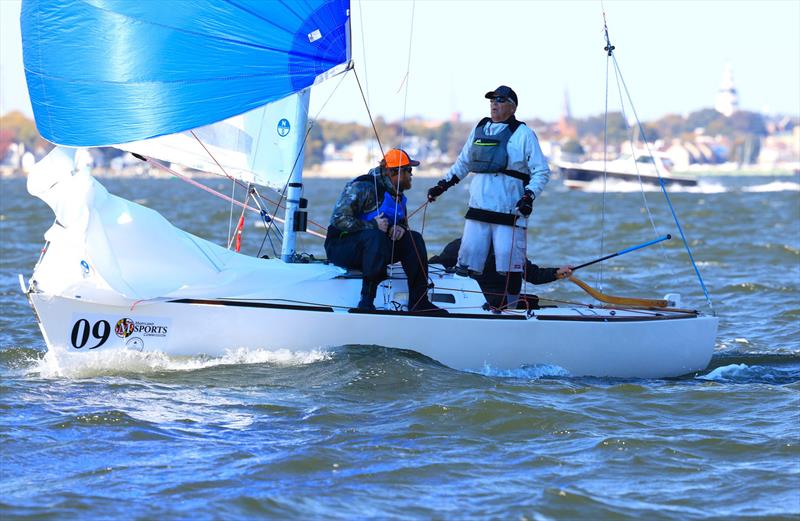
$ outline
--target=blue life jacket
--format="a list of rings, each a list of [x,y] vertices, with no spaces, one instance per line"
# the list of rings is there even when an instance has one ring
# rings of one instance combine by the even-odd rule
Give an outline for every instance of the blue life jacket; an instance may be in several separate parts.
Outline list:
[[[387,218],[390,226],[395,224],[404,222],[406,218],[406,205],[407,199],[405,195],[401,194],[401,199],[398,203],[388,191],[384,191],[383,199],[380,205],[377,209],[359,216],[363,221],[373,221],[381,212],[385,218]]]

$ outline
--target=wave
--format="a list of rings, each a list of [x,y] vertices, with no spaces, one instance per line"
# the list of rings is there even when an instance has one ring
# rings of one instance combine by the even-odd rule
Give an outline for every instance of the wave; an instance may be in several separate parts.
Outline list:
[[[557,365],[543,364],[538,364],[530,366],[526,366],[515,369],[496,369],[487,364],[479,370],[469,371],[474,373],[486,376],[528,379],[538,379],[552,377],[567,377],[572,375],[567,370]]]
[[[793,191],[800,191],[800,183],[784,181],[774,181],[766,184],[743,187],[740,191],[747,192],[770,192]]]
[[[644,191],[645,192],[661,192],[660,186],[653,184],[641,184],[637,181],[629,181],[613,179],[606,180],[605,186],[602,178],[588,183],[581,187],[581,191],[593,193],[627,193]],[[724,193],[728,191],[726,187],[719,183],[715,182],[700,181],[698,185],[689,187],[677,185],[672,185],[667,187],[668,193],[674,193],[678,192],[707,194]]]
[[[328,359],[331,355],[329,351],[319,350],[308,352],[296,352],[285,349],[276,350],[239,348],[229,351],[221,357],[193,356],[189,357],[174,357],[161,352],[141,352],[127,349],[123,349],[86,353],[73,353],[57,349],[49,350],[44,357],[30,360],[33,366],[29,368],[29,374],[36,374],[43,378],[67,378],[76,379],[125,374],[145,374],[169,371],[182,372],[194,371],[219,366],[255,364],[271,364],[281,366],[294,366],[305,365]]]
[[[767,366],[757,365],[753,366],[743,363],[734,363],[715,368],[706,374],[695,377],[700,380],[712,381],[724,383],[740,383],[744,384],[763,383],[780,385],[794,383],[800,381],[800,370],[797,368],[788,368],[784,369],[771,366]]]

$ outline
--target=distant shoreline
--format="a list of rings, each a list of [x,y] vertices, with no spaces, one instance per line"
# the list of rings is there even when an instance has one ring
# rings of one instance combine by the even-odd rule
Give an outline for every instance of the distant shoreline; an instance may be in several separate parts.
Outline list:
[[[780,168],[772,170],[756,166],[749,169],[736,170],[724,169],[717,169],[686,171],[675,171],[674,174],[690,177],[743,177],[747,176],[758,177],[790,177],[800,175],[799,171],[788,168]],[[350,179],[367,172],[373,166],[365,165],[354,165],[352,169],[340,164],[333,168],[316,165],[304,171],[303,176],[308,179]],[[94,169],[93,176],[100,178],[134,178],[138,177],[159,178],[172,178],[172,175],[157,169],[149,169],[139,166],[116,170],[101,168]],[[431,167],[415,170],[414,176],[420,178],[436,178],[443,177],[446,172],[447,168]],[[0,167],[0,179],[26,178],[24,170],[8,167]],[[184,174],[193,179],[210,179],[223,177],[217,174],[198,171]]]

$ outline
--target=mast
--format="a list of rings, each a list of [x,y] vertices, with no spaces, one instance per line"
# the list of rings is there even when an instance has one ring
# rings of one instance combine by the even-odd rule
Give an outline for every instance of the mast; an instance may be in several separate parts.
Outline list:
[[[274,155],[277,161],[282,161],[280,156],[284,156],[282,163],[291,170],[285,192],[286,201],[285,218],[281,251],[281,259],[285,262],[291,262],[296,252],[295,245],[297,232],[306,230],[306,201],[301,197],[303,192],[302,175],[304,160],[304,144],[308,126],[308,112],[310,93],[310,89],[305,89],[276,103],[277,114],[282,115],[278,120],[275,128],[278,138],[278,148],[288,153]]]

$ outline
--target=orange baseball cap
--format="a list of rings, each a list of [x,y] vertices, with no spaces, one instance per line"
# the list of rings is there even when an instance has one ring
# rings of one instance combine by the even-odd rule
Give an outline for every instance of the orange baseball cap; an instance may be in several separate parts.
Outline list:
[[[387,168],[397,168],[405,166],[418,166],[421,162],[412,160],[408,154],[403,149],[391,149],[384,155],[384,163]]]

